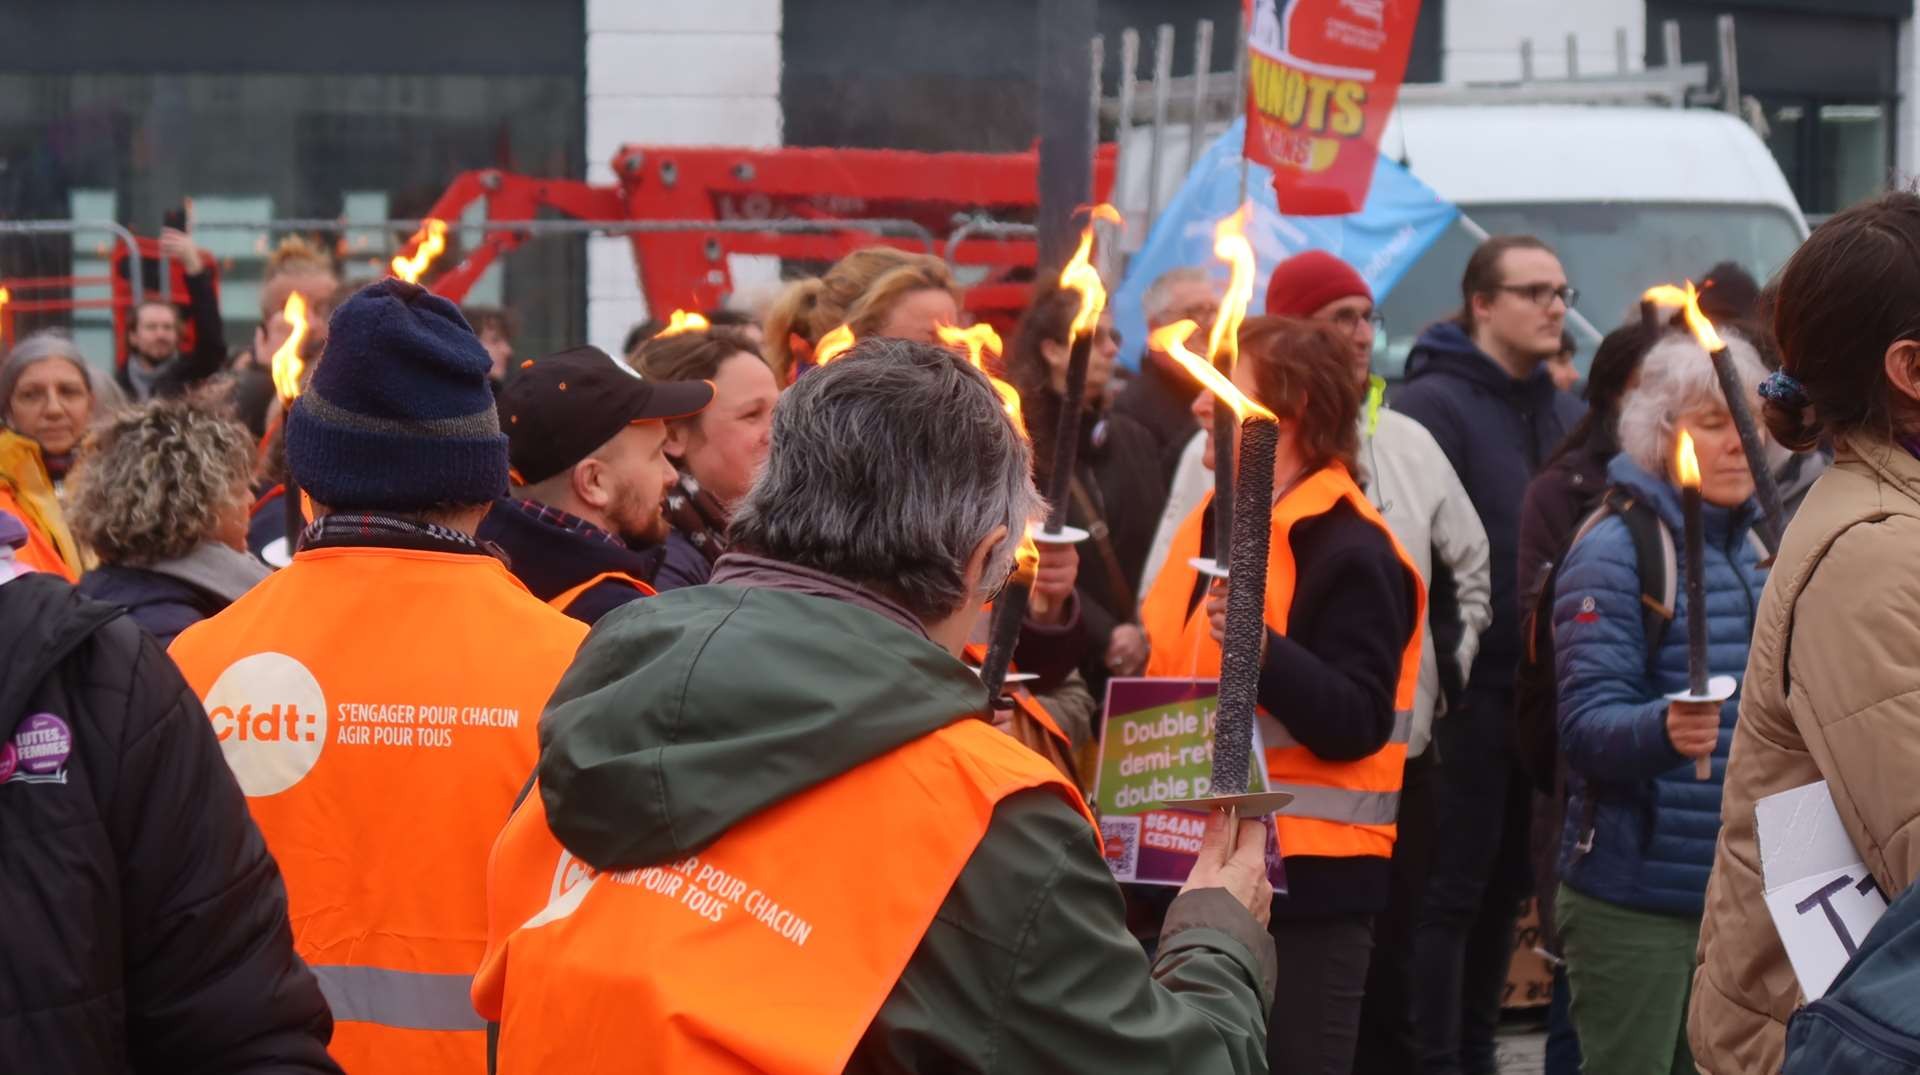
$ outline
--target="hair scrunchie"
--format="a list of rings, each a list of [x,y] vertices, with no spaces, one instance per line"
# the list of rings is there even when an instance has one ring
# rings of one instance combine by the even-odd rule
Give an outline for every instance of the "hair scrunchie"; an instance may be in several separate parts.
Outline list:
[[[1774,403],[1789,407],[1799,408],[1808,405],[1809,400],[1805,390],[1801,383],[1783,370],[1776,370],[1760,383],[1757,390],[1762,398]]]

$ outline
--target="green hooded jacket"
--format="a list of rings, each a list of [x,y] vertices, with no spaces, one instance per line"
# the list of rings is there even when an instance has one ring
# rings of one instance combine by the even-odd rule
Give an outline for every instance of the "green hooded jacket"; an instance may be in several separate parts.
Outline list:
[[[774,804],[952,722],[978,718],[984,697],[976,674],[907,623],[853,603],[770,585],[685,588],[628,605],[603,619],[581,648],[542,720],[539,784],[552,832],[572,854],[601,870],[661,864],[703,849],[735,825]],[[1174,902],[1154,965],[1124,927],[1122,899],[1086,821],[1050,789],[1012,794],[999,804],[984,835],[849,1063],[851,1072],[1265,1072],[1265,1024],[1275,976],[1273,945],[1265,930],[1222,888],[1190,892]]]

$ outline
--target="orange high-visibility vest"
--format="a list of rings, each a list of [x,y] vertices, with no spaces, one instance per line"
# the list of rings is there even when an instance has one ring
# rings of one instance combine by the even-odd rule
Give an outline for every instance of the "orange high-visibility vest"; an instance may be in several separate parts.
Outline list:
[[[485,878],[489,850],[537,759],[537,718],[587,629],[535,599],[491,556],[368,547],[307,550],[226,610],[182,633],[169,651],[204,704],[254,816],[285,877],[295,947],[317,975],[336,1021],[331,1053],[348,1072],[484,1072],[484,1025],[471,1010],[467,992],[486,945]]]
[[[15,560],[35,570],[58,575],[76,583],[86,568],[86,556],[66,525],[55,490],[37,443],[16,433],[0,429],[0,510],[17,517],[29,532],[26,544],[15,551]]]
[[[642,597],[656,596],[657,592],[653,587],[644,581],[624,572],[618,571],[606,571],[598,574],[579,584],[556,595],[547,602],[549,606],[564,613],[582,595],[602,582],[610,580],[622,581],[634,587]]]
[[[540,794],[530,794],[496,842],[490,866],[490,946],[472,991],[476,1010],[500,1026],[496,1069],[504,1073],[618,1070],[699,1075],[724,1072],[839,1073],[845,1066],[986,831],[998,801],[1027,788],[1050,788],[1086,816],[1079,794],[1039,757],[980,720],[962,719],[741,821],[699,853],[644,868],[597,874],[562,849],[548,828]]]
[[[1335,462],[1294,487],[1272,510],[1264,621],[1276,633],[1285,635],[1297,576],[1288,534],[1296,523],[1325,513],[1343,500],[1387,537],[1416,588],[1414,628],[1405,646],[1395,693],[1395,720],[1389,744],[1366,758],[1348,762],[1323,760],[1292,738],[1282,721],[1262,710],[1259,719],[1271,789],[1292,792],[1296,798],[1276,819],[1283,854],[1346,857],[1391,855],[1421,657],[1426,595],[1421,575],[1387,525],[1341,465]],[[1171,544],[1166,563],[1142,605],[1142,619],[1151,645],[1147,675],[1170,677],[1214,677],[1220,672],[1220,646],[1212,637],[1204,602],[1192,603],[1198,573],[1187,561],[1199,554],[1208,497],[1184,522]]]

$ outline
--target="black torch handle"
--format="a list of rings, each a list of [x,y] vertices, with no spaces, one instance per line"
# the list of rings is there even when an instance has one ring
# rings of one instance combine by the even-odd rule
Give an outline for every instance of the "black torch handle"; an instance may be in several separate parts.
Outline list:
[[[1698,698],[1706,693],[1709,679],[1708,650],[1708,620],[1704,574],[1704,539],[1699,489],[1683,489],[1686,590],[1688,626],[1689,692]]]
[[[1214,420],[1213,439],[1215,456],[1214,479],[1214,560],[1217,567],[1226,568],[1232,543],[1235,514],[1235,431],[1239,421],[1231,408],[1217,398],[1214,402]]]
[[[1784,524],[1784,513],[1780,493],[1767,461],[1744,386],[1727,350],[1722,347],[1711,355],[1716,374],[1740,438],[1764,517],[1756,527],[1770,556],[1777,553]]]
[[[1057,426],[1052,465],[1047,492],[1049,511],[1044,530],[1057,534],[1066,526],[1072,476],[1076,465],[1081,413],[1085,396],[1092,337],[1091,333],[1074,338],[1072,342],[1063,397]]]
[[[287,546],[287,554],[290,559],[298,550],[299,540],[305,528],[306,523],[302,509],[302,496],[300,488],[289,472],[284,481],[282,494],[285,519]]]
[[[991,622],[988,648],[982,663],[981,678],[986,689],[990,707],[1001,695],[1010,666],[1012,653],[1019,636],[1029,603],[1030,585],[1012,581],[1002,592],[996,601]]]
[[[1253,418],[1242,424],[1236,498],[1240,506],[1230,545],[1230,576],[1211,772],[1211,795],[1237,795],[1247,791],[1263,639],[1266,574],[1271,525],[1269,512],[1260,509],[1271,502],[1279,426],[1271,420]]]

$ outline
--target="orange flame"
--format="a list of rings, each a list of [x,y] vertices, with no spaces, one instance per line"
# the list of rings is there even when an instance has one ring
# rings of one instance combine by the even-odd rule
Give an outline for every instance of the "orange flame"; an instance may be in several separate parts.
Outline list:
[[[853,347],[856,341],[853,331],[849,326],[843,323],[824,335],[815,347],[815,365],[822,366],[831,363]]]
[[[0,311],[4,311],[5,306],[11,302],[10,288],[0,287]]]
[[[1712,323],[1700,309],[1698,303],[1699,293],[1689,280],[1683,288],[1672,285],[1657,285],[1644,292],[1642,298],[1663,306],[1678,307],[1682,309],[1689,328],[1701,346],[1710,353],[1722,349],[1725,345]]]
[[[275,352],[271,360],[271,374],[278,394],[283,402],[289,403],[298,397],[301,391],[301,380],[305,367],[300,351],[309,330],[306,299],[299,291],[289,293],[282,312],[291,329],[287,338]]]
[[[991,325],[982,322],[964,329],[944,324],[936,325],[936,332],[941,342],[951,347],[964,347],[971,364],[985,374],[1001,400],[1003,407],[1016,429],[1026,435],[1019,393],[1011,384],[994,375],[983,358],[990,351],[996,360],[1003,354],[1003,342]]]
[[[1244,231],[1251,203],[1244,203],[1237,211],[1222,219],[1215,227],[1214,255],[1230,264],[1230,282],[1209,334],[1207,358],[1220,368],[1230,371],[1238,359],[1238,332],[1253,294],[1256,257]]]
[[[1076,251],[1060,273],[1059,287],[1079,292],[1082,301],[1070,327],[1069,342],[1089,334],[1097,323],[1106,303],[1106,292],[1098,272],[1091,261],[1096,222],[1103,219],[1116,224],[1124,223],[1124,219],[1114,206],[1102,203],[1090,209],[1088,222],[1082,231]]]
[[[1250,417],[1277,418],[1272,412],[1240,391],[1227,377],[1186,346],[1186,340],[1198,327],[1192,319],[1185,319],[1154,331],[1150,338],[1150,347],[1173,358],[1208,390],[1233,410],[1242,422]]]
[[[418,283],[420,277],[437,257],[445,250],[447,225],[444,221],[436,218],[428,218],[407,244],[416,247],[412,257],[395,256],[392,260],[391,267],[393,275],[409,283]]]
[[[1701,484],[1701,476],[1693,440],[1689,432],[1682,429],[1678,435],[1675,463],[1680,485],[1697,490]]]
[[[699,313],[676,309],[671,312],[667,326],[655,334],[655,339],[662,339],[688,332],[705,331],[711,327],[708,319]]]
[[[1016,551],[1016,574],[1030,580],[1037,570],[1039,559],[1038,547],[1030,531],[1024,533]]]

